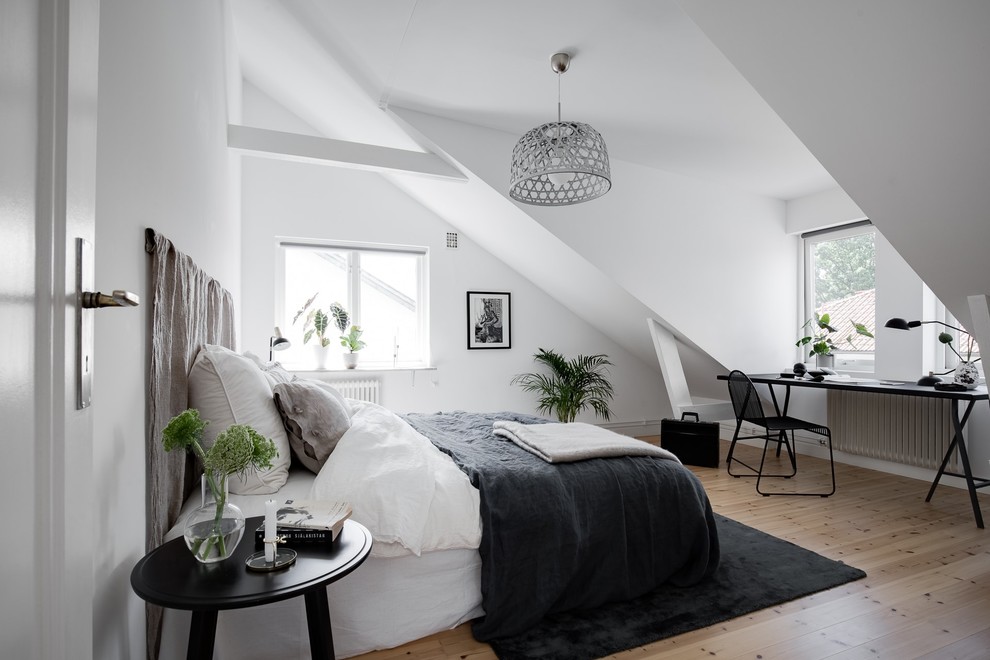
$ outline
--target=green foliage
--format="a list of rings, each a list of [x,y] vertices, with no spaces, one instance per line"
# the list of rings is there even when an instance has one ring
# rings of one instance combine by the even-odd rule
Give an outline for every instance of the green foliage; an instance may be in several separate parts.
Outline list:
[[[350,321],[350,318],[348,313],[339,303],[335,302],[331,304],[329,310],[330,314],[334,320],[334,322],[340,333],[344,333],[345,332]]]
[[[952,343],[954,339],[952,335],[943,331],[938,336],[938,340],[945,345],[958,357],[960,361],[967,362],[971,361],[975,343],[972,335],[960,330],[960,343],[966,341],[966,357],[964,358]],[[961,336],[964,334],[966,335],[965,339]],[[976,361],[979,361],[979,357]]]
[[[806,330],[811,333],[799,339],[794,345],[801,347],[810,347],[809,357],[817,355],[829,355],[838,348],[831,335],[838,330],[830,324],[831,320],[829,313],[815,314],[814,318],[807,321],[801,326],[801,330]],[[873,338],[873,335],[864,324],[850,321],[856,334],[848,334],[844,340],[853,346],[856,335]]]
[[[855,236],[822,242],[816,245],[814,253],[815,277],[815,307],[819,308],[827,303],[844,298],[857,292],[875,288],[875,243],[873,234],[861,234]]]
[[[225,534],[222,528],[222,517],[226,500],[226,481],[231,474],[244,473],[248,468],[265,469],[271,467],[272,461],[278,454],[274,442],[258,433],[248,425],[232,425],[220,433],[208,451],[202,449],[203,431],[208,423],[201,419],[196,409],[188,409],[174,417],[162,431],[163,446],[168,451],[179,448],[189,449],[202,461],[205,480],[214,498],[216,511],[210,533],[192,547],[193,552],[202,559],[212,556],[217,551],[222,558],[227,556]]]
[[[162,432],[164,449],[168,451],[178,448],[187,448],[193,451],[200,449],[197,453],[202,459],[203,455],[201,445],[204,429],[209,423],[201,419],[197,409],[188,409],[172,418]]]
[[[271,440],[263,436],[247,425],[231,425],[217,436],[215,443],[206,453],[204,468],[217,473],[229,475],[243,472],[252,466],[258,469],[271,468],[272,460],[277,454],[277,449]]]
[[[556,413],[559,422],[573,422],[579,412],[590,406],[598,417],[608,421],[611,413],[607,402],[613,398],[613,388],[607,378],[608,368],[612,364],[605,355],[578,356],[570,361],[554,351],[540,348],[533,360],[550,368],[551,373],[528,373],[515,376],[510,383],[520,385],[525,391],[538,393],[538,412],[551,414]]]
[[[203,431],[208,423],[201,419],[196,409],[188,409],[172,418],[162,433],[163,445],[167,452],[180,448],[189,449],[201,459],[205,470],[223,476],[243,472],[249,468],[265,469],[271,466],[273,458],[277,456],[277,450],[274,442],[258,433],[248,425],[232,425],[218,435],[214,444],[205,452],[202,447]]]
[[[352,325],[348,334],[340,336],[341,346],[345,347],[352,353],[360,350],[366,346],[366,343],[360,339],[360,338],[364,331],[358,325]]]
[[[330,340],[326,335],[326,331],[329,326],[329,317],[321,308],[310,309],[320,293],[316,293],[298,310],[293,319],[293,325],[297,322],[299,318],[305,314],[303,329],[303,344],[307,344],[315,335],[321,347],[328,347],[330,344]],[[333,306],[330,307],[332,312]]]

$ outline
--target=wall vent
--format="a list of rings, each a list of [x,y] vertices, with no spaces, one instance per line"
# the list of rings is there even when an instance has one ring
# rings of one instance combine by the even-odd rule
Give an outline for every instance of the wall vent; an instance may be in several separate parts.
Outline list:
[[[456,249],[458,246],[458,234],[455,232],[446,232],[446,247],[452,249]]]

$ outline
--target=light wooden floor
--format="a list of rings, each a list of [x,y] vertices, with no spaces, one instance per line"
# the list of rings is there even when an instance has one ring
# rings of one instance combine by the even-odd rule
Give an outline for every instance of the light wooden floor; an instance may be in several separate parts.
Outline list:
[[[610,656],[621,660],[718,658],[808,660],[820,658],[853,659],[868,658],[990,660],[990,530],[977,529],[966,491],[941,485],[930,504],[923,501],[930,484],[836,463],[838,491],[830,498],[761,497],[754,492],[754,479],[734,479],[725,473],[724,456],[728,444],[723,442],[722,468],[692,468],[704,483],[716,512],[819,553],[865,570],[868,578],[729,621]],[[495,659],[489,646],[475,641],[467,624],[394,649],[359,656],[364,660]],[[789,486],[814,486],[815,479],[824,479],[827,462],[799,456],[799,478],[780,482]],[[990,520],[990,496],[980,495],[984,516]],[[758,458],[759,451],[743,447]]]

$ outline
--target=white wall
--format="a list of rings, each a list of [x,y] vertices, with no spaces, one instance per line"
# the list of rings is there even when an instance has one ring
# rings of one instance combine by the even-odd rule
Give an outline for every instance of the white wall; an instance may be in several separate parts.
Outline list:
[[[557,208],[517,205],[554,235],[625,290],[677,332],[689,338],[719,363],[736,368],[763,371],[790,363],[797,319],[794,286],[797,253],[795,239],[785,234],[785,204],[779,200],[738,191],[696,179],[620,161],[611,162],[613,187],[605,196],[584,204]],[[500,194],[507,197],[507,168],[516,136],[408,111],[396,111]],[[649,337],[643,319],[615,319],[616,324],[634,323],[637,331]],[[544,263],[547,278],[553,278],[554,263]],[[715,370],[705,374],[706,382],[715,383]],[[726,397],[723,386],[717,392]]]
[[[420,246],[429,248],[431,356],[436,372],[383,374],[382,403],[399,412],[465,409],[481,411],[511,410],[534,411],[535,397],[508,383],[515,374],[536,370],[531,356],[540,347],[553,348],[567,355],[605,353],[615,363],[612,380],[617,392],[613,407],[615,421],[635,423],[657,418],[660,395],[659,375],[463,235],[456,250],[445,248],[446,232],[456,230],[404,194],[376,173],[249,157],[243,161],[243,228],[242,247],[244,348],[267,357],[269,335],[274,322],[275,236],[303,237]],[[512,294],[512,348],[507,350],[467,350],[466,345],[466,292],[470,290],[506,291]],[[300,341],[300,329],[282,326],[282,331],[294,341]],[[585,421],[595,421],[591,412],[581,417]]]
[[[964,325],[970,317],[966,297],[990,291],[990,263],[985,254],[990,241],[990,186],[986,186],[986,172],[990,170],[990,133],[985,128],[990,106],[990,86],[985,84],[988,56],[986,33],[990,20],[990,2],[931,3],[924,0],[876,0],[872,2],[793,2],[789,0],[757,0],[745,3],[681,0],[682,7],[790,128]]]
[[[239,221],[232,209],[226,134],[226,106],[224,58],[224,18],[219,0],[205,1],[102,0],[101,19],[98,161],[97,175],[96,282],[104,291],[120,287],[140,294],[142,306],[136,310],[104,310],[97,313],[93,403],[95,425],[93,467],[97,507],[93,536],[96,544],[93,657],[103,659],[144,657],[144,603],[130,590],[129,573],[145,551],[145,473],[147,365],[150,330],[149,256],[144,251],[144,227],[160,231],[238,296],[240,286]]]
[[[4,420],[4,463],[11,468],[0,483],[0,513],[6,521],[22,515],[24,523],[17,526],[20,537],[0,568],[4,594],[0,599],[0,634],[3,654],[21,658],[38,657],[42,633],[35,620],[41,609],[41,572],[50,565],[41,555],[38,526],[47,523],[46,504],[29,495],[49,485],[40,476],[46,458],[37,446],[45,400],[36,401],[36,393],[43,388],[44,375],[37,373],[38,354],[48,349],[44,341],[46,328],[35,306],[43,298],[45,279],[39,276],[38,240],[46,228],[36,226],[38,214],[43,212],[39,199],[39,172],[44,162],[38,137],[43,134],[39,88],[50,79],[42,65],[39,42],[46,34],[37,2],[23,0],[0,4],[0,86],[5,92],[0,108],[0,214],[3,220],[0,244],[0,343],[18,349],[6,351],[0,374],[0,413]]]
[[[728,369],[767,371],[790,364],[795,328],[794,276],[797,256],[795,238],[784,233],[784,204],[779,200],[736,191],[714,184],[619,161],[611,166],[616,185],[596,208],[595,202],[570,209],[566,215],[542,207],[531,210],[534,217]]]
[[[242,247],[244,348],[266,358],[274,320],[275,236],[288,236],[425,246],[429,248],[431,355],[436,372],[381,372],[383,404],[399,412],[462,409],[484,411],[507,410],[534,411],[534,397],[509,384],[512,376],[537,369],[531,358],[539,347],[556,349],[566,355],[606,353],[614,363],[612,382],[616,389],[613,421],[635,426],[668,415],[660,373],[593,328],[455,228],[376,173],[246,156],[243,160],[243,234]],[[507,350],[466,350],[466,291],[509,291],[512,295],[512,348]],[[243,122],[248,125],[312,135],[319,133],[248,82],[243,85]],[[453,251],[444,247],[448,231],[459,231],[459,248]],[[299,328],[280,327],[291,339]],[[589,411],[580,420],[597,421]]]
[[[882,327],[886,320],[893,317],[912,319],[933,319],[931,296],[926,294],[924,282],[877,228],[876,244],[877,337],[875,359],[875,374],[876,378],[914,381],[935,367],[936,326],[927,326],[907,332]],[[789,231],[798,232],[814,230],[862,219],[863,214],[840,188],[788,201],[787,206],[787,226]],[[967,437],[972,439],[968,444],[972,468],[977,476],[989,477],[990,444],[986,440],[990,435],[990,408],[984,404],[975,407],[967,427]],[[801,396],[792,398],[793,414],[826,422],[825,394],[802,392]],[[857,457],[845,457],[849,461],[869,467],[931,480],[935,472],[910,468],[880,461],[865,461]],[[947,477],[944,482],[959,483]]]
[[[850,197],[839,186],[823,191],[787,201],[786,210],[785,231],[790,234],[798,234],[803,232],[827,228],[850,223],[866,219],[866,216]]]

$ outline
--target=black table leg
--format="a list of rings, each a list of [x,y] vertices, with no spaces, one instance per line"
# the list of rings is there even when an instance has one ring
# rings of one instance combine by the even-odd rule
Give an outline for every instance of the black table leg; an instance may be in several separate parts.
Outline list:
[[[953,413],[952,418],[954,433],[953,439],[948,448],[925,501],[930,501],[950,459],[953,448],[957,448],[963,469],[963,476],[966,482],[976,522],[978,528],[983,529],[984,523],[977,495],[977,487],[972,472],[963,434],[963,429],[973,408],[974,402],[970,401],[964,414],[960,419],[958,407],[959,402],[957,400],[952,407]]]
[[[306,605],[307,619],[311,650],[311,656],[313,660],[334,660],[335,656],[334,652],[330,616],[326,586],[307,591],[304,596]]]
[[[209,611],[197,611],[192,611],[189,639],[187,651],[187,660],[212,660],[213,656],[215,636],[218,614],[217,610]]]

